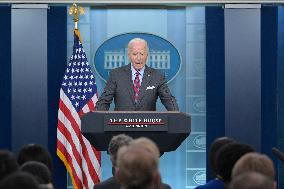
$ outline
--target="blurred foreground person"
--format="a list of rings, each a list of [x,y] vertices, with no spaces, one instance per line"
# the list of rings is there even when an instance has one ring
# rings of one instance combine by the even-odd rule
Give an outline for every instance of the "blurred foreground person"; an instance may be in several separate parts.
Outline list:
[[[40,162],[46,165],[49,169],[52,174],[52,168],[53,164],[52,162],[52,158],[50,154],[47,149],[46,149],[42,146],[38,144],[28,144],[24,146],[23,146],[18,155],[18,162],[20,166],[26,162],[31,161],[35,161]]]
[[[136,139],[131,143],[131,147],[136,148],[143,148],[151,153],[153,153],[158,159],[158,166],[159,164],[160,152],[156,144],[151,140],[145,137],[141,137]],[[160,181],[161,182],[160,187],[162,189],[171,189],[171,187],[167,184],[162,182],[162,178]]]
[[[0,183],[0,189],[41,189],[39,188],[39,184],[37,181],[31,174],[20,171],[14,172],[16,173],[11,174],[3,179]]]
[[[218,150],[216,162],[218,174],[220,178],[224,183],[224,188],[228,188],[228,184],[230,183],[231,179],[231,173],[234,166],[238,159],[244,155],[250,152],[254,152],[254,150],[250,145],[234,142],[224,145],[219,151]]]
[[[215,178],[206,183],[206,184],[198,186],[194,189],[213,189],[224,188],[224,183],[221,178],[221,177],[218,172],[216,160],[218,152],[221,148],[222,147],[227,144],[233,142],[233,139],[226,137],[219,137],[221,138],[216,138],[211,145],[209,152],[209,156],[208,161],[209,159],[209,164],[215,177]]]
[[[260,173],[271,179],[274,183],[276,189],[275,173],[275,169],[272,161],[268,156],[261,154],[253,152],[252,153],[248,153],[241,157],[236,163],[232,171],[232,178],[236,177],[244,173],[251,172],[255,172]]]
[[[111,140],[108,147],[108,151],[112,165],[112,171],[113,175],[114,175],[116,166],[117,156],[118,149],[124,146],[128,146],[133,140],[132,138],[124,134],[119,134],[121,135],[114,136]],[[118,189],[121,187],[115,177],[113,176],[108,179],[95,185],[94,185],[93,189]]]
[[[159,161],[158,157],[156,155],[145,148],[137,148],[134,146],[127,147],[122,147],[118,152],[116,176],[120,183],[121,183],[122,189],[156,189],[160,187],[161,183],[161,179],[158,167]]]
[[[38,182],[40,186],[40,188],[45,189],[54,189],[51,179],[51,174],[47,166],[44,164],[40,162],[33,161],[29,161],[25,163],[20,167],[20,169],[21,171],[29,173],[34,176],[34,177]]]
[[[18,164],[16,158],[12,152],[5,150],[0,150],[0,181],[7,176],[12,173],[18,170]]]
[[[276,188],[272,180],[264,175],[256,172],[247,172],[234,177],[229,187],[229,189],[276,189]]]

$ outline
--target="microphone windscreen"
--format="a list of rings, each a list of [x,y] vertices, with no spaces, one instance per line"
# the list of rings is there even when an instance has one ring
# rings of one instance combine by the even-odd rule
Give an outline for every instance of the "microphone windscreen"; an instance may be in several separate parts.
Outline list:
[[[280,150],[275,147],[273,147],[272,150],[273,154],[284,163],[284,153],[280,151]]]

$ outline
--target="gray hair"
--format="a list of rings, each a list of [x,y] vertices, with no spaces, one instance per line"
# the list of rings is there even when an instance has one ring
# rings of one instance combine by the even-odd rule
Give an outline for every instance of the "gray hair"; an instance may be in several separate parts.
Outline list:
[[[149,49],[147,41],[141,38],[133,38],[133,39],[129,41],[128,46],[128,54],[131,48],[131,45],[136,42],[141,42],[145,43],[147,52],[149,52]]]
[[[268,177],[273,180],[275,176],[275,169],[272,160],[266,155],[253,152],[249,153],[248,153],[242,156],[235,164],[232,171],[232,177],[235,177],[243,173],[252,171],[260,173]]]
[[[248,172],[239,175],[232,180],[229,186],[229,189],[274,189],[274,181],[264,175],[256,172]]]
[[[118,170],[118,177],[119,181],[124,189],[143,189],[158,188],[160,181],[160,176],[158,168],[159,161],[156,155],[146,148],[139,148],[131,144],[129,146],[125,146],[119,149],[118,154],[117,164]]]
[[[158,158],[160,157],[160,152],[156,144],[151,140],[145,137],[141,137],[136,139],[131,143],[131,147],[132,146],[139,148],[144,148],[152,153]]]

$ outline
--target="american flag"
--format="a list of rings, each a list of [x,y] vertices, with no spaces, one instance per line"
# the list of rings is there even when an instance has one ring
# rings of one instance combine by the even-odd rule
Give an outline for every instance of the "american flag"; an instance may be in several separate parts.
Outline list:
[[[100,152],[93,148],[89,142],[81,133],[81,117],[86,113],[94,110],[97,99],[97,89],[95,79],[88,61],[80,39],[80,35],[78,30],[74,30],[74,39],[73,54],[72,54],[66,69],[63,79],[60,91],[60,97],[58,115],[57,140],[57,154],[64,163],[72,179],[72,182],[75,189],[92,189],[95,183],[99,182],[101,177],[101,159]]]

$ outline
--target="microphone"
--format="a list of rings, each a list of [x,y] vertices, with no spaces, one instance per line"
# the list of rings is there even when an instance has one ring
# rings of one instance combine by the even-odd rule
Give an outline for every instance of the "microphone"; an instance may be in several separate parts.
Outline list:
[[[284,153],[280,151],[280,150],[275,147],[273,147],[272,150],[273,154],[280,160],[284,163]]]

